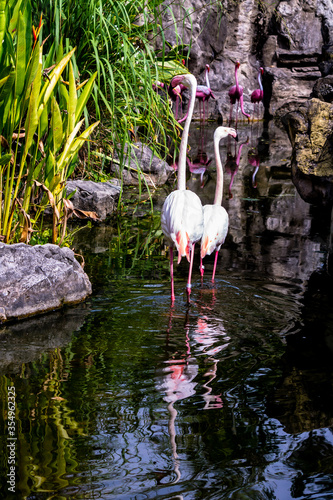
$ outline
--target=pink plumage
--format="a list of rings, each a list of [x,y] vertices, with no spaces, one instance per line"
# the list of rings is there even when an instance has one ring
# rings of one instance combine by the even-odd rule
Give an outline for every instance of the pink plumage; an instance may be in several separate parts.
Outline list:
[[[252,92],[251,97],[251,101],[254,105],[253,115],[253,119],[254,119],[255,111],[255,106],[257,103],[258,107],[258,120],[259,118],[259,108],[260,104],[263,100],[263,88],[261,78],[264,72],[263,68],[261,67],[260,66],[258,73],[258,77],[259,89],[256,89]]]
[[[237,73],[240,66],[239,60],[235,62],[235,80],[236,84],[230,88],[228,94],[230,99],[230,103],[231,107],[230,108],[229,125],[230,125],[232,118],[233,105],[237,103],[236,114],[236,124],[237,126],[238,114],[238,108],[240,104],[242,114],[249,120],[251,116],[244,111],[243,96],[243,87],[239,85],[238,79],[238,75]]]

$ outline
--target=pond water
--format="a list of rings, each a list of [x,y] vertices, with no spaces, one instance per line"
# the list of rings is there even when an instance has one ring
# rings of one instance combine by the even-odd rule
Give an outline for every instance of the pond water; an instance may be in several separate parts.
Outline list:
[[[288,138],[271,124],[263,129],[263,123],[239,127],[239,142],[220,145],[226,172],[223,204],[231,217],[228,237],[220,252],[215,283],[210,280],[214,256],[205,259],[205,275],[201,281],[198,252],[195,257],[191,303],[187,307],[185,286],[188,268],[185,258],[175,269],[175,303],[171,307],[168,253],[159,228],[159,210],[170,187],[157,190],[153,195],[154,215],[148,215],[149,201],[143,196],[139,204],[137,190],[129,191],[124,217],[109,224],[80,230],[75,237],[75,249],[85,257],[85,270],[93,283],[93,294],[85,304],[0,328],[0,384],[2,407],[0,424],[1,454],[1,498],[142,500],[149,499],[187,500],[254,499],[333,499],[333,289],[330,274],[331,238],[331,213],[303,202],[292,183],[290,173],[290,147]],[[201,196],[203,203],[212,202],[215,186],[215,165],[212,153],[213,126],[206,126],[204,139],[198,126],[191,127],[191,170],[187,185]],[[15,415],[9,413],[9,401],[15,391]],[[10,480],[15,477],[15,493],[9,492]],[[10,470],[10,460],[15,456],[15,465]]]

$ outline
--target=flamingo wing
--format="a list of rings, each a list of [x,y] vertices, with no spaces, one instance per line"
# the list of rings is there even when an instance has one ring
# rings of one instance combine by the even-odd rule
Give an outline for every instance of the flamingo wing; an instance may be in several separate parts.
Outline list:
[[[189,261],[191,245],[201,239],[203,231],[203,211],[200,199],[196,194],[188,190],[176,190],[167,197],[162,208],[161,219],[161,224],[162,230],[170,246],[175,246],[178,252],[178,264],[184,255]]]
[[[229,222],[228,215],[224,207],[217,205],[204,205],[204,230],[201,242],[201,259],[215,251],[218,251],[224,242],[227,235]]]

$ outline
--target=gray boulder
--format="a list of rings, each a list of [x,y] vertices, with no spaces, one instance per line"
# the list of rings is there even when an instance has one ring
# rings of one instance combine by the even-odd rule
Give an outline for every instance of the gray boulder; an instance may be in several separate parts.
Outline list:
[[[8,245],[0,242],[0,322],[23,318],[60,308],[64,305],[77,303],[86,299],[92,292],[91,284],[88,277],[74,256],[73,251],[68,248],[61,248],[52,244],[29,246],[23,243]]]
[[[290,110],[290,105],[286,105],[286,113],[283,115],[283,108],[279,110],[280,119],[286,130],[293,148],[292,159],[292,164],[304,173],[322,177],[329,177],[333,176],[333,157],[332,153],[333,143],[333,105],[314,98],[301,105],[294,104],[294,108]]]
[[[76,191],[70,200],[73,204],[75,209],[78,209],[85,212],[96,213],[99,220],[104,220],[116,210],[121,188],[116,183],[108,182],[97,182],[81,180],[76,180],[74,181],[67,181],[66,189],[68,195],[74,191]]]
[[[115,160],[111,166],[111,171],[123,180],[124,185],[137,185],[141,182],[142,185],[146,184],[151,187],[161,186],[167,181],[169,177],[174,171],[173,167],[169,166],[165,161],[158,158],[149,147],[140,142],[136,142],[131,145],[131,149],[130,152],[126,143],[124,151],[125,161],[121,166],[118,156],[115,154]]]
[[[276,119],[283,124],[288,134],[292,147],[291,167],[293,181],[301,197],[309,203],[317,205],[330,206],[333,200],[333,105],[314,98],[303,104],[291,103],[287,104],[278,110]]]

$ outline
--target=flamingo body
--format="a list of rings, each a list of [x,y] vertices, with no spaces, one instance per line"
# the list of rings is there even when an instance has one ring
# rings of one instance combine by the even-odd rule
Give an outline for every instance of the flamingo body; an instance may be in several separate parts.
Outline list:
[[[263,99],[263,90],[257,89],[253,91],[251,95],[251,102],[254,103],[258,103],[262,101]]]
[[[215,130],[214,137],[214,148],[217,171],[217,179],[215,193],[214,204],[205,205],[203,209],[204,215],[204,225],[203,234],[201,239],[200,266],[201,275],[203,276],[203,270],[202,259],[207,255],[209,255],[215,251],[215,258],[212,279],[214,282],[218,253],[227,236],[229,221],[228,215],[225,209],[221,206],[223,195],[223,170],[219,150],[219,144],[221,139],[230,135],[237,140],[237,132],[233,128],[225,127],[219,127]]]
[[[204,229],[201,241],[201,256],[202,260],[206,255],[211,255],[215,251],[219,251],[226,238],[228,230],[229,220],[228,214],[224,207],[216,205],[206,205],[203,207],[204,215]]]
[[[161,216],[161,224],[162,230],[169,245],[176,247],[178,254],[178,264],[183,256],[185,256],[190,263],[190,253],[193,244],[200,240],[203,232],[203,211],[200,199],[195,193],[189,190],[175,190],[166,199],[163,206]]]
[[[200,85],[197,87],[196,98],[202,101],[208,100],[211,96],[214,100],[215,99],[215,95],[213,93],[211,89],[203,85]]]

